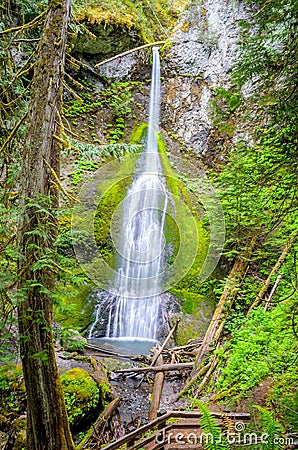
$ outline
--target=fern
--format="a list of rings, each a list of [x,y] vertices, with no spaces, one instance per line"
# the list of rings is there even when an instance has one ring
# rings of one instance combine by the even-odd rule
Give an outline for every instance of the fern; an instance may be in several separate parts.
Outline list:
[[[275,420],[273,413],[263,408],[258,405],[253,406],[258,409],[262,414],[262,418],[263,430],[268,436],[265,443],[262,446],[262,450],[278,450],[283,448],[283,444],[279,443],[278,440],[282,441],[282,434],[284,430],[280,423]]]
[[[202,416],[200,420],[199,424],[202,429],[203,433],[202,434],[202,438],[205,434],[206,439],[202,439],[202,444],[206,450],[230,450],[230,446],[226,438],[222,433],[220,426],[216,422],[210,411],[204,403],[198,401],[197,404]]]

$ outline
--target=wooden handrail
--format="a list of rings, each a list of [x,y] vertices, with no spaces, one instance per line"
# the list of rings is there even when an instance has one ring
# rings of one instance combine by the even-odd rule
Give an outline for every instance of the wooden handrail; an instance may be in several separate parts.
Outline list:
[[[115,450],[119,449],[123,445],[129,443],[133,446],[134,441],[142,436],[146,432],[156,427],[161,428],[161,425],[165,425],[168,420],[174,418],[196,419],[200,419],[202,415],[200,411],[169,411],[163,415],[126,435],[114,442],[102,448],[102,450]],[[224,413],[224,415],[236,420],[250,420],[250,413],[234,413]],[[211,413],[214,417],[219,419],[222,417],[222,413],[212,412]],[[142,442],[140,442],[140,446],[142,446]],[[137,446],[133,447],[137,449]]]

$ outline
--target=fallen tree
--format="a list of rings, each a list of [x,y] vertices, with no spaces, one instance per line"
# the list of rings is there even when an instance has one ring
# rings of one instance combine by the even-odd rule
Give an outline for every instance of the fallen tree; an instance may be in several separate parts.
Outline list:
[[[241,282],[245,275],[248,268],[249,260],[257,240],[257,236],[254,236],[249,243],[246,249],[240,254],[237,257],[227,280],[224,289],[214,313],[197,355],[191,374],[184,387],[178,395],[177,399],[188,391],[198,380],[202,376],[201,372],[208,364],[207,358],[211,349],[215,349],[217,345],[225,324],[226,319],[237,295]],[[211,373],[210,372],[209,377],[206,374],[204,384],[200,383],[200,393],[210,377]],[[213,371],[218,362],[217,358],[213,358],[211,366]],[[208,373],[211,369],[210,367],[207,369]]]
[[[271,281],[272,277],[276,274],[281,267],[284,262],[286,257],[291,249],[293,244],[295,240],[298,235],[298,227],[292,234],[291,238],[287,241],[286,245],[276,263],[269,274],[256,299],[252,304],[249,309],[248,314],[249,315],[252,310],[253,309],[257,307],[261,302],[269,288]]]
[[[167,364],[160,365],[156,366],[138,367],[134,367],[125,369],[120,369],[114,372],[117,373],[138,373],[155,372],[159,372],[172,371],[179,370],[177,371],[189,369],[193,367],[193,362],[188,362],[190,363]]]
[[[96,421],[91,427],[83,440],[76,448],[78,450],[86,449],[90,447],[90,443],[96,438],[97,443],[105,443],[103,436],[106,424],[116,410],[120,402],[120,398],[117,398],[110,402],[107,406],[103,412],[101,413]]]

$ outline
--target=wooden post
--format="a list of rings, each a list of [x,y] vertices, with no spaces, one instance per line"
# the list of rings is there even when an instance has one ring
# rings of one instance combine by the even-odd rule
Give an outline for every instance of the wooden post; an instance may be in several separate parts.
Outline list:
[[[164,378],[164,372],[157,372],[154,379],[154,384],[152,393],[151,397],[151,401],[149,410],[148,417],[149,422],[157,418],[157,412],[159,407],[162,390]],[[162,355],[159,354],[159,355],[156,360],[156,364],[158,365],[162,365],[163,363],[163,359]],[[155,352],[158,353],[158,350]],[[155,360],[155,357],[152,359]]]
[[[152,360],[151,365],[152,367],[157,361],[157,360],[161,354],[167,344],[172,336],[175,332],[177,328],[180,321],[180,317],[175,323],[162,345],[156,353]],[[156,364],[159,365],[161,364]]]

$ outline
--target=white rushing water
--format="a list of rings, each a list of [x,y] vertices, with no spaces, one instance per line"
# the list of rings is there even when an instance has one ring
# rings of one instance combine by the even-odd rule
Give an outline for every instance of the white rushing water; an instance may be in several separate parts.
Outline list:
[[[158,148],[159,111],[160,107],[160,64],[158,47],[153,47],[153,60],[148,130],[145,147],[137,163],[136,174],[131,186],[128,191],[122,206],[122,219],[121,230],[118,234],[118,241],[116,246],[119,252],[117,268],[117,274],[112,282],[113,287],[106,297],[109,303],[109,316],[106,336],[110,338],[127,338],[156,339],[161,315],[161,297],[163,281],[163,270],[166,262],[164,230],[166,216],[169,199],[162,171]],[[96,319],[91,328],[89,335],[90,339],[100,316],[100,306],[97,306]]]

